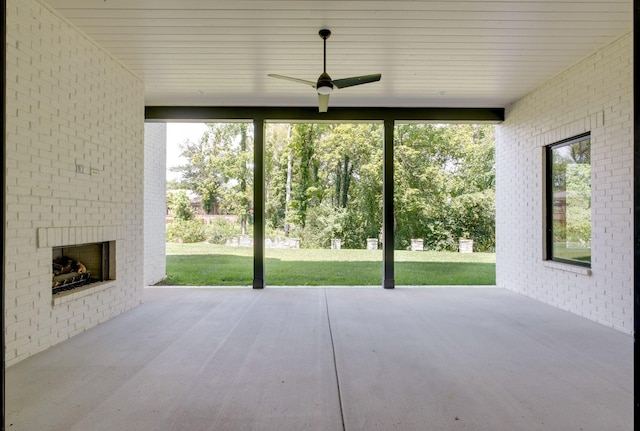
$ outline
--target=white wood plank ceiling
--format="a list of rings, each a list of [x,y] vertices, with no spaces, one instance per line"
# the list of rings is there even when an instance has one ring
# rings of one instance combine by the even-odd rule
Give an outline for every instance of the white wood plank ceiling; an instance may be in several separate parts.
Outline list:
[[[315,89],[301,84],[267,77],[270,72],[315,81],[323,70],[322,39],[317,35],[320,28],[328,28],[333,32],[327,43],[327,70],[333,79],[381,72],[381,82],[342,89],[333,93],[329,106],[368,107],[503,107],[632,30],[632,0],[447,0],[381,1],[359,0],[336,1],[323,0],[42,0],[87,34],[145,82],[146,105],[243,106],[317,106]]]

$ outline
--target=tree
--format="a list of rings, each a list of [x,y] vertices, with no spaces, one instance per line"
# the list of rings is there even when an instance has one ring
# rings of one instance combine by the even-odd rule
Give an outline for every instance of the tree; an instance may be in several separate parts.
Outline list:
[[[395,170],[396,247],[402,249],[409,247],[411,238],[424,238],[426,248],[438,250],[443,249],[456,250],[458,237],[472,237],[478,250],[492,250],[495,243],[495,204],[494,135],[492,126],[470,125],[407,124],[396,127]]]
[[[265,147],[265,217],[268,228],[284,236],[293,235],[301,238],[303,246],[328,247],[332,238],[340,237],[345,248],[363,248],[368,238],[379,236],[382,225],[382,127],[378,124],[268,124]],[[459,237],[471,237],[478,250],[492,250],[495,242],[495,204],[494,139],[492,126],[476,125],[404,124],[395,127],[395,248],[408,249],[412,238],[424,238],[426,248],[437,250],[456,250]],[[252,136],[250,124],[208,124],[208,130],[197,144],[186,142],[183,154],[191,163],[179,168],[185,179],[181,185],[196,191],[202,198],[204,207],[216,213],[238,215],[243,234],[251,218],[252,198]]]
[[[252,169],[252,126],[246,123],[230,123],[226,124],[210,123],[197,144],[188,140],[181,145],[182,152],[181,156],[187,159],[187,163],[172,169],[183,174],[179,187],[192,190],[198,194],[203,208],[207,213],[218,214],[231,214],[238,215],[244,232],[250,219],[252,204],[252,184],[253,180]]]
[[[410,238],[424,238],[425,248],[437,249],[451,248],[452,236],[446,226],[444,217],[447,200],[447,172],[455,168],[457,149],[448,143],[445,126],[429,124],[404,124],[396,127],[395,166],[395,177],[394,192],[396,225],[395,248],[406,249],[410,244]]]
[[[326,195],[330,196],[334,208],[345,210],[338,213],[342,222],[339,234],[342,238],[344,247],[349,248],[361,248],[365,246],[367,238],[378,237],[382,224],[382,128],[377,124],[338,124],[330,127],[330,132],[320,144],[324,169],[327,173]]]
[[[252,133],[252,128],[246,123],[225,125],[230,139],[225,146],[225,150],[220,156],[220,160],[223,164],[223,170],[226,181],[221,188],[220,197],[220,208],[222,213],[237,215],[240,222],[242,235],[247,233],[247,225],[251,220],[252,209],[253,175]]]
[[[291,222],[304,228],[307,221],[307,209],[309,205],[317,205],[322,199],[322,195],[318,187],[318,174],[320,165],[315,153],[315,145],[318,139],[326,129],[326,125],[316,124],[295,124],[292,128],[291,138],[289,143],[292,160],[291,189],[291,200],[287,208],[289,212],[287,222]]]
[[[290,189],[291,180],[292,158],[290,143],[292,124],[267,124],[265,152],[265,219],[267,226],[272,229],[283,228],[285,236],[288,236],[288,210],[291,196]]]
[[[344,246],[363,247],[368,236],[377,236],[381,226],[381,129],[379,125],[363,124],[294,124],[287,127],[283,125],[270,125],[267,135],[267,147],[265,152],[266,216],[271,228],[282,229],[285,235],[292,234],[304,238],[303,245],[316,244],[329,247],[331,238],[342,237]]]
[[[591,237],[591,166],[587,163],[565,164],[565,177],[566,185],[565,196],[566,216],[564,222],[564,236],[563,240],[569,243],[576,243],[585,246],[590,245]]]

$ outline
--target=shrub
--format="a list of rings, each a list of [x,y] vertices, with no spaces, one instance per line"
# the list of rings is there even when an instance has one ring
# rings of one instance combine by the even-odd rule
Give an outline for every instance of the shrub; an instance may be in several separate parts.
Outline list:
[[[455,238],[460,237],[466,237],[474,240],[474,251],[491,252],[495,251],[495,196],[493,190],[486,190],[484,191],[461,195],[452,200],[448,219],[451,224],[451,230]]]
[[[224,245],[229,238],[240,234],[240,230],[239,225],[221,217],[220,219],[215,219],[206,227],[206,234],[209,243]]]
[[[169,194],[167,200],[167,204],[173,215],[175,219],[182,220],[192,220],[194,217],[194,211],[188,196],[185,191],[181,190],[174,194]]]
[[[319,205],[307,207],[307,222],[305,227],[295,226],[292,230],[291,237],[300,238],[302,248],[330,248],[332,238],[343,238],[343,232],[350,229],[345,227],[347,211],[343,208],[337,208],[328,203],[323,203]],[[347,244],[347,240],[343,240],[343,244]]]
[[[206,239],[205,228],[203,224],[196,220],[182,220],[178,219],[167,225],[166,234],[166,242],[177,242],[190,243],[201,242]]]

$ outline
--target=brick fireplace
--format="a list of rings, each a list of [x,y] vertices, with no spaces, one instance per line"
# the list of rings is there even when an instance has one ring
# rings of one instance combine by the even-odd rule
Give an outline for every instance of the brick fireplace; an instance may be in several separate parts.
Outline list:
[[[115,255],[115,241],[105,241],[93,243],[52,247],[52,292],[54,296],[73,291],[87,288],[93,284],[116,279],[115,268],[115,259],[111,257]]]
[[[54,305],[79,296],[83,296],[103,289],[115,282],[117,273],[117,264],[116,253],[118,240],[122,239],[122,228],[118,226],[95,226],[91,227],[44,228],[38,229],[38,248],[51,249],[52,263],[52,296]]]
[[[10,366],[141,304],[144,285],[144,236],[145,198],[144,175],[146,164],[144,150],[144,82],[88,37],[61,17],[42,0],[11,0],[6,6],[7,30],[6,75],[7,87],[5,198],[4,246],[5,366]],[[54,294],[52,287],[52,260],[55,248],[109,242],[109,277],[80,289]],[[163,199],[163,193],[153,197]]]

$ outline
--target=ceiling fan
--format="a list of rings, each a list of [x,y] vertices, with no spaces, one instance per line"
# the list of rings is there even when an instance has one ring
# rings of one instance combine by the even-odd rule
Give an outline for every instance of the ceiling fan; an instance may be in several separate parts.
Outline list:
[[[319,34],[323,40],[324,48],[324,70],[316,82],[275,74],[268,74],[269,77],[277,78],[305,84],[310,86],[316,90],[318,94],[319,112],[327,112],[328,107],[329,97],[334,88],[339,89],[379,81],[381,78],[381,74],[377,74],[365,75],[334,80],[326,73],[326,40],[331,36],[331,31],[327,29],[320,29]]]

